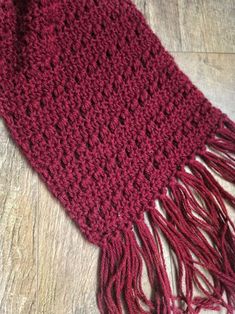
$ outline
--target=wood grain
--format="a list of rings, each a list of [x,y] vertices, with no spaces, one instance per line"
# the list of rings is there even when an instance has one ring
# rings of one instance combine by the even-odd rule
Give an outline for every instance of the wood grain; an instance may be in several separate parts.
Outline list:
[[[235,52],[235,1],[233,0],[173,0],[168,1],[160,0],[133,0],[136,5],[143,13],[154,32],[157,34],[169,51],[180,52],[206,52],[229,53]]]
[[[11,139],[2,121],[0,121],[0,314],[98,314],[95,294],[96,290],[97,266],[99,252],[98,248],[88,243],[81,235],[78,229],[67,217],[62,207],[51,195],[35,173],[31,169]],[[229,0],[220,1],[216,0],[171,0],[167,1],[159,0],[134,0],[138,8],[142,11],[153,30],[161,39],[163,43],[171,52],[182,69],[213,103],[235,120],[235,108],[234,104],[235,94],[235,0]],[[171,270],[171,259],[166,245],[165,254],[169,271]],[[145,274],[143,281],[147,292],[147,278]],[[232,191],[232,187],[227,183],[226,188]]]
[[[68,219],[64,211],[56,200],[52,200],[52,197],[44,186],[40,184],[39,191],[39,204],[38,227],[39,249],[39,265],[38,269],[39,279],[38,296],[39,300],[38,309],[38,313],[59,313],[63,314],[70,313],[97,313],[97,309],[95,300],[96,278],[98,254],[98,248],[90,244],[83,238],[73,222]]]
[[[173,51],[181,51],[182,49],[181,40],[179,12],[178,2],[174,0],[170,1],[158,0],[159,1],[151,0],[144,0],[146,1],[138,0],[134,0],[134,2],[144,15],[148,23],[157,36],[163,41],[164,45],[168,50]]]
[[[182,51],[195,52],[205,52],[230,53],[235,52],[235,0],[214,0],[210,1],[206,0],[178,0],[179,10],[179,19],[182,47]]]
[[[19,153],[19,151],[9,138],[5,128],[1,120],[0,129],[0,226],[0,314],[17,313],[23,314],[30,313],[36,313],[36,300],[37,288],[36,284],[37,278],[37,257],[36,252],[37,248],[36,243],[36,216],[38,181],[37,176],[28,166]]]
[[[234,103],[235,95],[235,54],[227,54],[205,53],[173,53],[175,60],[182,70],[189,76],[192,81],[204,94],[212,103],[215,106],[220,108],[225,113],[229,115],[231,119],[235,120],[235,107]]]

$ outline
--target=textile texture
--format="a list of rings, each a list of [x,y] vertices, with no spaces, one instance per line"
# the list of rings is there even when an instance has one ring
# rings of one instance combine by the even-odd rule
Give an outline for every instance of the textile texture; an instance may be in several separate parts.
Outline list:
[[[100,247],[100,255],[98,277],[97,305],[102,314],[132,313],[199,313],[202,309],[215,310],[223,308],[229,313],[235,313],[235,226],[225,206],[235,207],[235,198],[223,188],[217,180],[217,175],[234,184],[235,178],[235,124],[209,101],[180,69],[132,2],[128,0],[2,0],[0,4],[0,113],[12,137],[30,164],[38,173],[50,191],[61,203],[70,217],[89,241]],[[176,289],[173,291],[163,252],[163,238],[168,243],[175,261]],[[147,270],[151,295],[144,291],[142,280],[143,265]]]

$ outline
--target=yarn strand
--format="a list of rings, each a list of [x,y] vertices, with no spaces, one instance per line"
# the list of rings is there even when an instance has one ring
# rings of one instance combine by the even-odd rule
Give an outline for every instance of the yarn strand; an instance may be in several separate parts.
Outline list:
[[[159,211],[156,207],[150,208],[147,213],[149,226],[146,222],[144,216],[133,222],[133,228],[121,233],[113,240],[108,241],[101,252],[100,287],[98,293],[98,302],[101,313],[120,314],[126,308],[129,314],[140,313],[174,313],[199,313],[202,309],[213,310],[219,310],[224,307],[229,314],[235,313],[235,226],[226,207],[226,202],[235,210],[235,197],[226,191],[217,180],[213,172],[230,182],[234,182],[235,176],[235,163],[232,156],[235,152],[235,128],[231,122],[226,121],[213,139],[209,139],[207,144],[214,152],[204,150],[198,154],[206,164],[192,157],[187,164],[189,171],[181,169],[169,184],[168,192],[164,191],[158,200],[163,212]],[[176,261],[176,294],[173,290],[166,265],[160,233],[164,236]],[[147,270],[151,291],[151,295],[146,295],[142,287],[142,271],[144,263]],[[217,154],[222,152],[223,156]],[[195,292],[199,292],[198,296]]]

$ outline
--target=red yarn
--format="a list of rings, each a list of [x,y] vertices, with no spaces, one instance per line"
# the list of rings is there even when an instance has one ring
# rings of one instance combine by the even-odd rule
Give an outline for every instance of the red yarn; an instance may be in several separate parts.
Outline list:
[[[223,307],[231,314],[235,309],[235,227],[226,207],[227,202],[235,209],[235,198],[222,187],[216,179],[215,174],[230,182],[235,183],[235,124],[206,98],[180,69],[147,24],[142,15],[130,0],[39,0],[35,1],[5,0],[0,3],[0,113],[12,137],[19,146],[32,167],[36,170],[51,192],[64,206],[67,212],[89,241],[100,246],[101,252],[97,301],[101,313],[117,314],[126,311],[130,313],[198,313],[203,309],[217,310]],[[170,281],[163,249],[163,237],[167,242],[175,261],[176,283],[175,292]],[[145,264],[152,293],[149,297],[144,290],[142,280],[142,269]],[[156,209],[155,200],[160,202]]]

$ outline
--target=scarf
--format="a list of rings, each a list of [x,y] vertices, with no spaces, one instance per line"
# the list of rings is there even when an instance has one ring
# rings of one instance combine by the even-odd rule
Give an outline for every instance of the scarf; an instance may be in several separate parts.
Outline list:
[[[142,15],[130,0],[39,0],[35,1],[3,0],[0,6],[0,114],[10,134],[29,163],[89,241],[100,247],[97,298],[97,304],[102,314],[135,313],[199,313],[202,309],[213,310],[226,309],[228,313],[233,313],[235,305],[235,226],[227,210],[227,204],[235,209],[235,199],[217,180],[218,176],[229,182],[235,182],[235,124],[209,101],[180,69],[149,26]],[[168,244],[175,263],[175,292],[170,281],[163,249],[164,241]],[[147,272],[151,296],[145,292],[142,277],[144,266]]]

